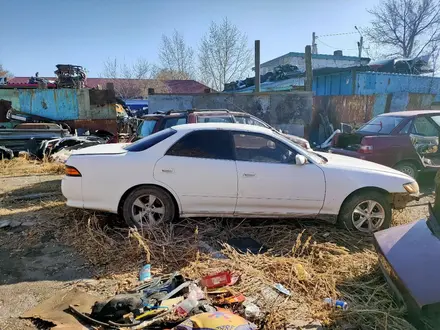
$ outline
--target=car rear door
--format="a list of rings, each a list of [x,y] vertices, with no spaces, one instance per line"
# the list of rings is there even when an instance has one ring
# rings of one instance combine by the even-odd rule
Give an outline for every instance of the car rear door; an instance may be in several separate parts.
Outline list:
[[[313,217],[319,213],[323,205],[325,193],[325,182],[323,170],[313,163],[307,163],[303,165],[295,165],[296,150],[269,135],[246,132],[232,132],[235,147],[238,181],[238,196],[235,214],[245,216],[290,216],[294,217],[301,216]]]
[[[189,132],[173,145],[156,164],[154,171],[154,177],[171,189],[178,195],[182,208],[181,212],[185,215],[232,215],[235,209],[237,197],[237,173],[232,146],[231,136],[228,131],[207,129]]]

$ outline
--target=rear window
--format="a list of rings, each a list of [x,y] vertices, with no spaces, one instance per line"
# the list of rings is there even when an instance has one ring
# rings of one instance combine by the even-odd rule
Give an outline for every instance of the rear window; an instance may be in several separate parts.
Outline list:
[[[366,124],[359,129],[358,132],[365,133],[386,134],[390,134],[400,123],[403,119],[403,117],[385,116],[380,116],[374,118]]]
[[[142,122],[138,129],[138,136],[140,137],[144,137],[148,136],[152,133],[157,122],[157,120],[146,120]]]
[[[172,117],[174,118],[169,118],[165,119],[165,123],[164,128],[169,128],[173,126],[182,125],[187,123],[187,118],[185,117]]]
[[[149,148],[166,139],[176,133],[176,131],[172,129],[167,129],[155,133],[135,142],[125,147],[125,149],[131,152],[136,152],[143,151]]]

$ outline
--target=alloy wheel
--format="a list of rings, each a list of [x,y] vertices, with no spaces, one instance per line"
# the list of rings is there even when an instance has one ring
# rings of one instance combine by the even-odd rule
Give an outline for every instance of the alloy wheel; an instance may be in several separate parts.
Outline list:
[[[164,204],[161,199],[154,195],[150,194],[148,195],[143,195],[137,198],[132,205],[132,216],[133,220],[137,222],[141,226],[148,226],[154,225],[161,222],[164,218],[165,212],[165,208]]]
[[[373,200],[366,200],[359,203],[354,209],[352,213],[352,222],[354,227],[358,230],[362,232],[374,232],[380,229],[384,222],[385,218],[385,211],[383,206],[379,203]]]

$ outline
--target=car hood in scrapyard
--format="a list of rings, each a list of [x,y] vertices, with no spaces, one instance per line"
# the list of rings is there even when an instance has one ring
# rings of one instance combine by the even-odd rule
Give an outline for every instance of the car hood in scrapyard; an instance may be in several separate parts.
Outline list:
[[[333,165],[339,168],[355,169],[362,170],[366,172],[378,172],[400,177],[403,178],[407,178],[409,183],[415,180],[414,179],[403,173],[389,167],[372,162],[367,161],[351,157],[329,153],[317,152],[316,153],[324,157],[328,160],[328,165]]]
[[[105,144],[93,146],[81,149],[73,152],[72,155],[92,155],[117,154],[122,154],[127,152],[128,151],[123,148],[128,144],[126,143],[114,143],[110,144]]]

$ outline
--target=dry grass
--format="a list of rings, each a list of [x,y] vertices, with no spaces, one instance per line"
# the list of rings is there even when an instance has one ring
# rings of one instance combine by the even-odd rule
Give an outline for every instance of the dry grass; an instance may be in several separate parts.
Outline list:
[[[332,329],[341,329],[348,324],[360,329],[412,329],[411,325],[403,318],[405,311],[403,307],[395,303],[379,270],[376,256],[369,237],[355,233],[350,233],[333,227],[314,223],[278,222],[274,226],[271,222],[211,220],[197,221],[188,219],[172,226],[156,227],[142,233],[142,244],[117,218],[80,211],[63,210],[63,218],[56,229],[58,239],[74,246],[95,268],[99,277],[122,278],[120,290],[131,287],[142,265],[150,258],[154,273],[165,273],[181,269],[186,276],[196,279],[215,271],[228,269],[242,276],[236,288],[260,305],[266,313],[260,324],[266,329],[283,329],[294,320],[319,320]],[[238,253],[227,245],[223,245],[223,252],[229,259],[215,259],[198,251],[198,244],[200,240],[213,245],[217,242],[223,242],[230,237],[249,236],[272,248],[268,253],[256,255]],[[340,298],[349,303],[349,311],[338,312],[324,305],[322,301],[325,297]],[[292,292],[292,297],[287,297],[280,294],[270,297],[270,288],[275,283],[281,283]],[[306,278],[300,278],[298,273],[300,264],[307,273]],[[60,217],[60,210],[56,210],[57,217]],[[42,225],[41,230],[49,230]]]
[[[46,160],[42,161],[36,160],[31,160],[24,157],[18,157],[11,160],[0,160],[0,177],[16,176],[20,176],[36,174],[64,174],[64,164],[53,162]]]
[[[240,275],[241,279],[236,288],[262,307],[265,315],[260,324],[265,329],[283,329],[295,320],[309,321],[318,320],[331,329],[342,329],[349,324],[355,329],[414,329],[404,318],[405,309],[394,301],[379,269],[371,238],[358,233],[351,233],[334,227],[313,222],[279,221],[221,220],[211,219],[197,220],[187,219],[170,226],[159,226],[140,233],[141,239],[127,228],[117,217],[66,208],[58,200],[47,204],[25,206],[31,212],[44,212],[45,221],[41,225],[32,229],[29,238],[37,239],[49,231],[55,231],[58,241],[75,247],[95,269],[98,277],[115,278],[120,281],[119,291],[132,287],[142,265],[150,258],[153,274],[166,273],[180,269],[187,277],[196,279],[219,270],[230,270]],[[228,238],[250,236],[271,249],[265,254],[240,254],[224,243]],[[399,224],[419,219],[425,212],[425,207],[417,207],[396,214],[394,222]],[[200,240],[216,247],[222,245],[223,252],[229,259],[216,259],[201,253],[198,247]],[[349,304],[349,310],[344,313],[330,309],[322,303],[325,297],[342,299]],[[293,293],[290,298],[270,289],[274,283],[281,283]],[[302,267],[306,272],[305,278],[299,271]],[[16,211],[4,211],[3,214],[9,214]]]

